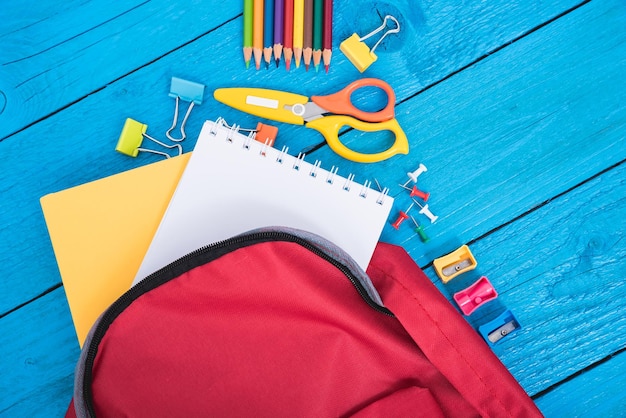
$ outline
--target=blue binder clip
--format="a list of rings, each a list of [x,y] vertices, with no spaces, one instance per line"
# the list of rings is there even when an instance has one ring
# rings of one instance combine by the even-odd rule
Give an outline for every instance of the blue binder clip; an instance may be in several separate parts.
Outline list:
[[[201,84],[174,77],[172,76],[169,97],[175,98],[176,102],[175,106],[173,122],[171,126],[166,133],[167,138],[175,142],[183,141],[186,138],[185,127],[187,120],[195,104],[196,105],[200,105],[203,99],[205,86]],[[177,125],[179,112],[179,104],[180,100],[190,102],[189,106],[180,126],[181,138],[172,138],[171,133]]]
[[[506,310],[496,318],[489,322],[478,327],[479,332],[488,343],[492,346],[500,342],[504,338],[512,333],[517,331],[522,328],[519,322],[510,310]]]

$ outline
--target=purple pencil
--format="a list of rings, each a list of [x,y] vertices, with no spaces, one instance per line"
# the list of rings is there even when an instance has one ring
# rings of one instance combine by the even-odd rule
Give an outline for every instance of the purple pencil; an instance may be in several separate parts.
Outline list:
[[[285,11],[285,0],[275,0],[274,3],[274,59],[276,62],[276,68],[280,63],[280,57],[283,52],[283,33],[284,27],[283,23]]]
[[[273,47],[275,62],[277,68],[279,66],[280,58],[282,54],[283,44],[283,34],[284,28],[282,23],[284,19],[284,0],[275,0],[274,7],[274,43]]]

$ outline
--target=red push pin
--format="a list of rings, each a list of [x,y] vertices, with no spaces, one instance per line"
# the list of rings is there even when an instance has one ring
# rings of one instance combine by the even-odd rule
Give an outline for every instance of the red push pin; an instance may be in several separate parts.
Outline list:
[[[408,211],[414,206],[413,202],[405,212],[401,211],[400,212],[398,217],[394,223],[392,225],[395,229],[399,229],[400,224],[409,218]]]
[[[407,190],[410,190],[410,197],[412,197],[416,196],[420,198],[425,202],[427,202],[429,198],[430,194],[429,192],[425,192],[418,189],[417,186],[412,186],[414,187],[410,188],[404,185],[399,185],[403,188]]]

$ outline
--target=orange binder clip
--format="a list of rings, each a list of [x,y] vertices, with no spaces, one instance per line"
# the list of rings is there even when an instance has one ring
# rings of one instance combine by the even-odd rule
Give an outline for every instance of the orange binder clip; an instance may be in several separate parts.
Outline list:
[[[278,132],[278,127],[273,126],[265,124],[258,122],[254,139],[265,144],[269,146],[273,146]]]
[[[278,133],[278,127],[277,127],[259,122],[257,124],[256,129],[243,128],[236,124],[231,125],[233,126],[228,125],[224,118],[221,117],[216,120],[216,123],[226,127],[234,131],[248,132],[251,137],[255,140],[264,144],[270,147],[274,145],[276,137]]]

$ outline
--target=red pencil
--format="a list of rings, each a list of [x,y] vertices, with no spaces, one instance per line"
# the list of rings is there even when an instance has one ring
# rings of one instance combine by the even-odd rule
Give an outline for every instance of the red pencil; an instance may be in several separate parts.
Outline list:
[[[328,72],[332,54],[332,31],[333,9],[333,0],[324,0],[324,15],[323,38],[323,49],[322,53],[325,71]]]
[[[283,45],[283,54],[285,59],[286,69],[289,70],[291,61],[293,54],[293,34],[294,12],[294,0],[285,0],[284,5],[284,23],[283,38],[284,36]]]

